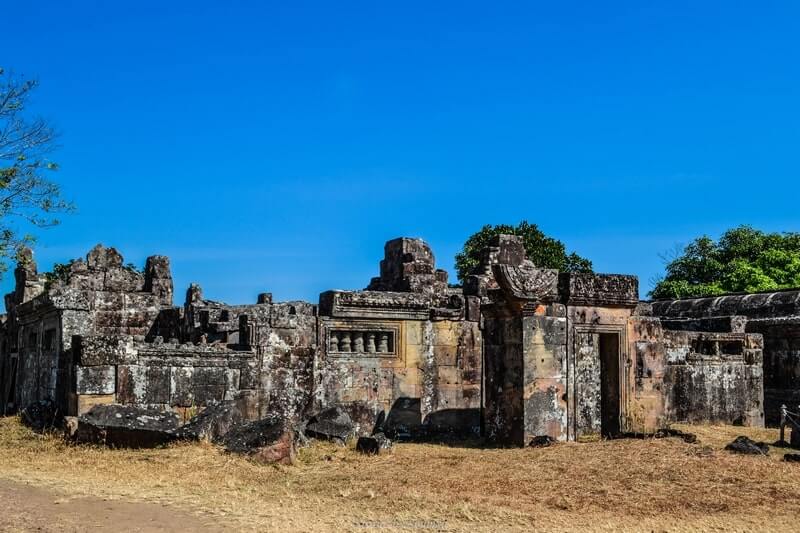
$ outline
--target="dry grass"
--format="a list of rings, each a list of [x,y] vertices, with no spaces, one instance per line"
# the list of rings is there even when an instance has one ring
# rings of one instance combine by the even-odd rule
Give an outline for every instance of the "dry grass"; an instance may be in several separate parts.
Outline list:
[[[543,449],[484,449],[401,443],[390,455],[364,458],[350,449],[321,443],[302,450],[296,467],[262,466],[209,445],[183,444],[155,450],[119,450],[65,445],[58,437],[34,435],[12,418],[0,419],[0,478],[59,488],[66,493],[166,503],[200,513],[210,513],[234,529],[273,530],[467,530],[591,530],[595,531],[794,530],[800,527],[800,465],[780,462],[783,450],[773,447],[770,457],[735,456],[721,449],[739,433],[772,443],[778,431],[723,427],[679,426],[698,435],[700,444],[687,444],[677,438],[607,441],[585,444],[559,444]]]

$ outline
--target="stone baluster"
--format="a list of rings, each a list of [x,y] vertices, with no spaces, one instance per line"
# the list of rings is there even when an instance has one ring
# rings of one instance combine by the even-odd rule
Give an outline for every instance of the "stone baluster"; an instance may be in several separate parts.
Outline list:
[[[389,353],[388,337],[388,333],[380,333],[378,349],[376,350],[380,353]]]
[[[364,340],[362,332],[353,332],[354,346],[354,352],[359,353],[364,353]]]
[[[351,334],[348,332],[341,333],[340,352],[351,352]]]
[[[367,353],[376,353],[376,349],[375,338],[376,337],[375,333],[371,332],[367,334],[367,345],[366,349]]]
[[[331,332],[330,334],[329,351],[332,352],[338,352],[339,350],[339,341],[338,336],[336,332]]]

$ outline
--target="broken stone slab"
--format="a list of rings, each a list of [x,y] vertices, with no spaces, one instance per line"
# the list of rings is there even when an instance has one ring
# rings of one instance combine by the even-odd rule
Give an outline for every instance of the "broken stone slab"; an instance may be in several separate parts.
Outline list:
[[[695,434],[671,428],[667,428],[663,429],[659,429],[655,434],[655,438],[659,438],[674,437],[681,438],[685,442],[690,444],[694,444],[698,442],[697,436]]]
[[[306,423],[304,432],[306,437],[313,438],[336,441],[342,444],[348,439],[356,434],[356,428],[350,416],[345,410],[338,406],[334,406],[326,409],[310,417]]]
[[[529,447],[540,448],[544,447],[548,447],[555,444],[556,440],[550,436],[544,435],[540,435],[532,438],[529,443]]]
[[[224,401],[207,406],[203,411],[191,419],[176,432],[176,436],[181,439],[220,443],[233,427],[247,421],[236,401]]]
[[[258,462],[269,464],[277,463],[282,464],[293,464],[296,457],[296,450],[295,433],[286,420],[276,415],[272,415],[257,421],[237,424],[230,429],[222,440],[227,451],[245,455]]]
[[[46,399],[30,403],[20,413],[20,417],[23,424],[37,432],[41,432],[55,427],[57,422],[60,418],[60,410],[53,400]]]
[[[96,405],[86,413],[78,417],[71,435],[76,442],[102,444],[112,447],[125,448],[150,448],[162,445],[175,440],[179,422],[179,416],[171,411],[162,411],[126,405]],[[71,425],[69,420],[67,426]]]
[[[769,446],[763,442],[757,442],[745,436],[739,436],[733,441],[727,445],[726,444],[725,450],[740,454],[761,455],[769,455]]]
[[[378,455],[393,448],[393,442],[382,433],[377,433],[370,436],[363,436],[358,438],[356,449],[359,452],[368,455]]]

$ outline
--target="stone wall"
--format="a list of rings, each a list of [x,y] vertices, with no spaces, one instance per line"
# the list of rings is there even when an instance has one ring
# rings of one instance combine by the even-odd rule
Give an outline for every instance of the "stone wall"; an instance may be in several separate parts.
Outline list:
[[[418,239],[396,239],[387,243],[380,267],[381,276],[373,279],[366,291],[332,291],[322,294],[320,300],[320,354],[316,363],[316,384],[315,401],[318,406],[343,404],[365,428],[378,424],[391,433],[412,436],[430,433],[455,433],[476,436],[480,431],[482,352],[482,335],[475,311],[468,317],[467,302],[460,290],[448,289],[446,272],[435,269],[434,256],[427,244]]]
[[[708,333],[677,331],[664,331],[664,345],[667,365],[664,377],[664,390],[667,401],[666,414],[670,420],[693,423],[731,424],[764,427],[762,354],[763,342],[761,335],[741,333]]]
[[[336,405],[349,413],[363,434],[378,428],[396,437],[417,438],[433,435],[484,436],[499,444],[524,445],[543,435],[556,440],[584,440],[629,433],[650,433],[672,421],[696,421],[760,425],[763,420],[761,357],[764,346],[754,327],[768,332],[769,368],[789,368],[797,358],[790,324],[762,315],[763,307],[722,305],[743,313],[719,318],[701,305],[677,304],[675,316],[659,317],[665,307],[640,304],[636,277],[610,274],[561,273],[531,264],[519,237],[500,235],[484,250],[482,262],[461,288],[448,287],[446,272],[437,269],[431,248],[419,239],[400,238],[387,242],[378,274],[365,290],[322,292],[318,305],[306,302],[273,302],[270,293],[259,294],[254,304],[232,305],[205,299],[199,285],[189,285],[183,305],[175,306],[169,260],[162,256],[149,257],[143,272],[126,265],[118,251],[98,245],[85,257],[47,275],[38,274],[31,254],[24,254],[16,272],[16,291],[6,296],[7,315],[0,329],[0,409],[18,408],[31,401],[52,397],[67,413],[78,414],[101,402],[177,411],[185,420],[214,401],[235,400],[249,419],[273,413],[294,420]],[[791,298],[785,295],[767,300],[776,309],[789,310]],[[775,382],[791,387],[796,375],[781,371]]]
[[[116,250],[98,245],[82,260],[73,261],[52,276],[38,275],[31,255],[27,253],[16,270],[17,284],[14,292],[6,296],[7,319],[5,332],[4,367],[16,367],[14,391],[5,390],[0,407],[5,410],[12,395],[16,406],[49,397],[64,406],[76,400],[69,395],[75,394],[74,384],[84,376],[73,368],[72,340],[75,335],[118,335],[143,336],[147,334],[160,310],[172,297],[172,282],[167,258],[157,256],[148,258],[146,271],[142,273],[124,265],[122,257]],[[4,378],[6,389],[14,379],[8,373]]]
[[[491,244],[482,264],[468,282],[466,291],[482,298],[485,336],[485,420],[487,437],[500,443],[523,445],[535,437],[545,436],[558,440],[573,440],[597,438],[604,434],[610,436],[627,431],[654,429],[660,420],[658,411],[652,418],[633,418],[629,416],[634,401],[638,399],[627,373],[628,345],[628,323],[638,302],[638,283],[634,277],[602,274],[572,274],[537,268],[526,259],[521,241],[511,236],[500,236]]]
[[[765,421],[768,425],[775,426],[779,423],[781,405],[792,407],[800,406],[800,291],[791,290],[777,292],[729,295],[717,297],[657,301],[652,303],[653,314],[660,317],[671,329],[719,332],[757,333],[763,335],[763,380]]]

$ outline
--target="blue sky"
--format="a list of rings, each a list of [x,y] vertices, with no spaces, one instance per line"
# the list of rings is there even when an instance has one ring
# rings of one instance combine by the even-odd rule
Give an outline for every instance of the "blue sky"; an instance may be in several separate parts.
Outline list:
[[[377,271],[384,241],[399,236],[419,236],[431,243],[440,267],[452,271],[453,257],[465,239],[484,224],[529,220],[594,262],[597,271],[639,274],[644,295],[663,266],[660,255],[704,232],[713,236],[741,222],[776,231],[800,231],[798,148],[800,128],[800,10],[796,2],[524,2],[148,2],[12,2],[3,7],[0,66],[41,80],[33,107],[61,130],[58,180],[79,209],[58,227],[41,232],[36,252],[41,269],[83,254],[98,241],[118,248],[128,260],[141,264],[150,253],[171,255],[178,303],[190,281],[201,282],[207,297],[238,303],[254,302],[258,292],[272,291],[277,299],[311,299],[329,288],[363,288]],[[5,276],[3,289],[10,290],[13,276]]]

